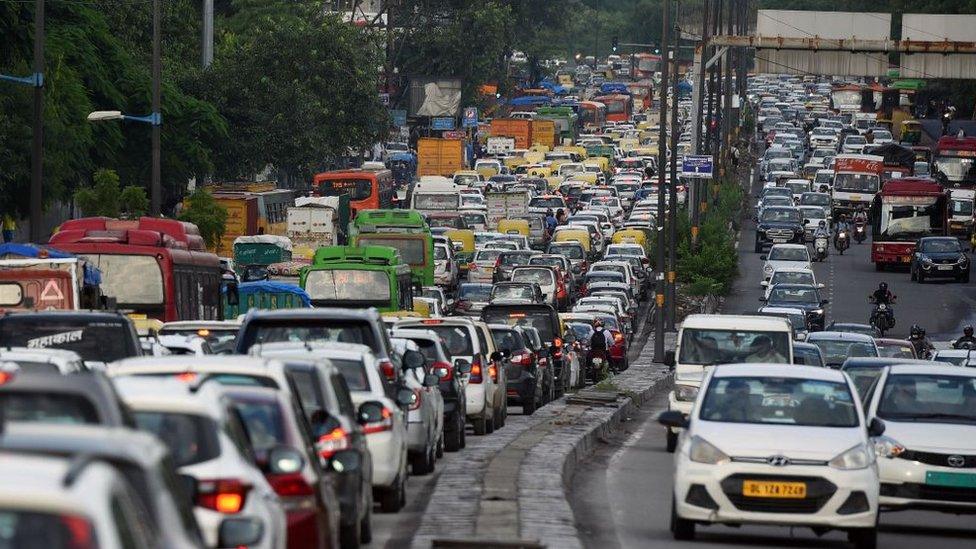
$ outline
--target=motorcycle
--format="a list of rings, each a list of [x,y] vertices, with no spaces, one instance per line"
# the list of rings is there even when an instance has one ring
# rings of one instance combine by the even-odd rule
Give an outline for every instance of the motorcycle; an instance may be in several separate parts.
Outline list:
[[[828,252],[828,240],[827,236],[819,236],[815,238],[814,248],[815,250],[815,255],[814,259],[817,261],[823,261],[826,259]]]
[[[925,360],[931,359],[933,348],[926,339],[909,338],[909,341],[915,349],[918,359]]]
[[[839,251],[840,255],[843,255],[844,251],[849,248],[850,244],[850,238],[846,230],[840,230],[836,235],[834,241],[835,248]]]
[[[589,376],[593,383],[597,383],[603,380],[607,375],[607,368],[609,364],[606,351],[591,351],[590,361]]]
[[[859,221],[855,223],[854,238],[858,244],[863,243],[866,237],[866,230],[865,223]]]
[[[885,303],[879,303],[875,308],[871,315],[870,324],[877,330],[881,337],[885,336],[886,332],[893,328],[895,323],[893,311],[889,305]]]

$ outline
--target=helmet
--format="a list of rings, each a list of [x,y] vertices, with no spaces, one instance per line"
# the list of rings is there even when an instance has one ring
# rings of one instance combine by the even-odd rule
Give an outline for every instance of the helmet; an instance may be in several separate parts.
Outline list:
[[[967,337],[972,337],[974,333],[974,329],[972,325],[968,325],[964,327],[964,335]]]
[[[821,220],[819,223],[819,227],[824,228],[826,227],[826,222],[825,220]]]
[[[880,282],[879,285],[879,290],[883,291],[887,291],[888,289],[888,284],[885,282]]]
[[[923,328],[917,324],[913,324],[910,331],[911,336],[920,336],[918,337],[924,336],[925,332]]]

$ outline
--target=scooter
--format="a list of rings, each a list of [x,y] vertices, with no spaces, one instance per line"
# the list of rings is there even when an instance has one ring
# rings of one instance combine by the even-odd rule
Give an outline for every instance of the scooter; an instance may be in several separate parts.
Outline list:
[[[850,244],[850,238],[846,230],[840,230],[836,235],[834,241],[835,248],[839,251],[840,255],[843,255],[844,251],[849,248]]]
[[[819,236],[815,238],[814,246],[815,252],[815,260],[822,262],[827,258],[829,245],[827,236]]]
[[[854,238],[858,244],[863,243],[866,237],[866,232],[865,223],[859,221],[855,223]]]

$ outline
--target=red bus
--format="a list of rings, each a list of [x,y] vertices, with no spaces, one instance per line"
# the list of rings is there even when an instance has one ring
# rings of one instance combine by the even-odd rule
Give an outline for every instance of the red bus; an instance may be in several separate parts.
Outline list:
[[[654,78],[655,73],[659,71],[661,56],[648,53],[637,53],[635,56],[635,70],[632,76],[639,80]]]
[[[594,101],[602,103],[606,106],[606,117],[607,121],[618,122],[629,122],[633,107],[633,101],[631,95],[619,94],[611,94],[602,96],[595,97]]]
[[[579,105],[578,113],[580,122],[584,131],[589,132],[601,130],[606,120],[607,108],[603,103],[592,101],[581,101]]]
[[[352,169],[323,172],[314,176],[313,181],[313,189],[315,194],[319,196],[338,196],[342,194],[349,194],[350,202],[350,220],[359,210],[386,209],[393,209],[396,192],[395,184],[392,172],[388,170],[372,170]]]
[[[959,186],[971,189],[976,183],[976,137],[968,137],[958,138],[950,136],[944,136],[939,139],[935,148],[933,176],[948,186]]]
[[[872,244],[871,259],[879,271],[890,265],[907,265],[911,260],[917,239],[928,236],[944,236],[948,234],[949,205],[948,192],[935,181],[925,178],[901,178],[887,181],[874,198],[871,211],[872,226]]]
[[[221,267],[218,256],[207,251],[196,225],[175,220],[144,217],[137,220],[120,220],[98,217],[69,220],[50,239],[51,245],[84,258],[101,272],[101,290],[103,295],[114,300],[117,309],[140,314],[166,322],[181,320],[217,320],[220,316]]]

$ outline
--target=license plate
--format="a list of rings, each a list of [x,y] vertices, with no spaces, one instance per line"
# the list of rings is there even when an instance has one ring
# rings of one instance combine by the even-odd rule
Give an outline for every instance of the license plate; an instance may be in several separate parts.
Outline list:
[[[862,200],[862,196],[861,195],[853,194],[851,195],[850,196],[850,200],[853,201],[858,201]]]
[[[976,474],[928,471],[926,474],[925,484],[952,487],[976,488]]]
[[[782,238],[774,238],[772,241],[777,244],[784,243],[788,242],[788,239]]]
[[[939,265],[938,264],[937,269],[941,271],[948,271],[953,269],[953,265]]]
[[[802,482],[777,482],[755,481],[747,480],[743,482],[742,494],[747,497],[768,498],[801,499],[806,498],[806,484]]]

